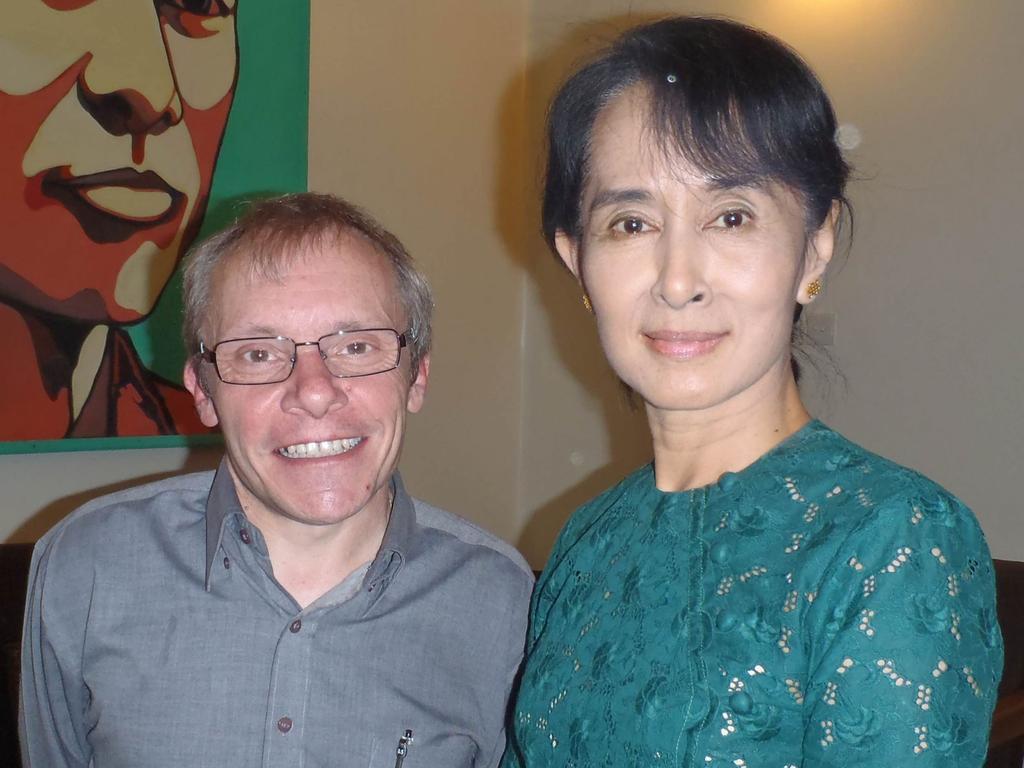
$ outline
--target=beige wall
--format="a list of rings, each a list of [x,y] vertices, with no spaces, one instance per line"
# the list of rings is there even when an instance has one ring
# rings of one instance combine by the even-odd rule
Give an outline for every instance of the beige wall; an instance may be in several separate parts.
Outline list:
[[[765,27],[793,44],[822,75],[843,121],[857,125],[865,140],[852,156],[861,176],[852,189],[857,218],[856,242],[847,263],[830,278],[820,309],[838,314],[835,360],[847,379],[825,398],[811,381],[818,412],[862,444],[929,473],[975,507],[997,556],[1024,560],[1024,532],[1013,486],[1024,452],[1024,357],[1021,324],[1010,312],[1024,291],[1015,208],[1024,159],[1017,137],[1024,115],[1015,79],[1024,68],[1019,32],[1024,28],[1024,5],[1011,0],[964,3],[957,0],[723,0],[714,3],[575,0],[436,0],[432,4],[393,0],[362,4],[313,0],[309,187],[348,196],[368,207],[405,240],[434,283],[438,301],[437,343],[427,408],[413,420],[402,471],[416,494],[470,516],[519,545],[539,567],[559,525],[575,506],[648,457],[644,418],[624,408],[572,283],[534,235],[541,121],[550,92],[572,62],[638,14],[688,10],[722,13]],[[0,535],[30,540],[84,497],[140,476],[211,464],[214,455],[155,450],[0,458],[0,488],[5,489]]]
[[[517,256],[526,223],[521,174],[525,144],[521,141],[524,92],[520,76],[526,48],[526,5],[518,0],[471,2],[464,0],[387,0],[375,3],[313,2],[310,126],[310,189],[339,193],[369,208],[404,241],[430,278],[436,294],[436,343],[426,408],[411,421],[403,470],[407,486],[422,497],[475,518],[512,541],[518,533],[522,348],[521,343],[523,270]]]

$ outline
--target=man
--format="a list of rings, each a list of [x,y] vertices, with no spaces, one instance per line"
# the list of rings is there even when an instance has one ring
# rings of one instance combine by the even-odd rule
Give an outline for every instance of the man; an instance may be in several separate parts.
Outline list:
[[[514,550],[472,524],[408,497],[395,471],[408,414],[423,404],[429,370],[431,294],[400,243],[371,219],[337,198],[305,193],[254,204],[238,222],[198,247],[185,272],[185,335],[192,354],[183,376],[204,424],[222,428],[227,454],[218,472],[174,478],[93,501],[42,538],[34,556],[23,652],[22,733],[24,755],[31,768],[207,766],[347,766],[448,768],[497,765],[504,746],[503,722],[507,697],[521,657],[532,574]]]
[[[203,219],[218,152],[234,93],[237,68],[234,0],[199,2],[154,2],[149,0],[4,0],[0,24],[0,226],[5,241],[0,253],[0,331],[7,343],[7,370],[18,372],[0,380],[0,440],[190,433],[201,430],[186,391],[146,369],[124,327],[148,316]]]

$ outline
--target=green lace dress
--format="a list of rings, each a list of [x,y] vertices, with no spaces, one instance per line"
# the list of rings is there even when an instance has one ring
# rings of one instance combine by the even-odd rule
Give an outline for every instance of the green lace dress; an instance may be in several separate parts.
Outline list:
[[[974,516],[955,498],[923,476],[865,451],[819,422],[812,422],[745,470],[724,475],[717,484],[677,494],[658,491],[649,465],[579,510],[563,531],[534,593],[526,664],[512,713],[505,767],[657,766],[779,768],[822,766],[981,766],[1002,665],[1002,641],[996,619],[993,571],[988,549]]]

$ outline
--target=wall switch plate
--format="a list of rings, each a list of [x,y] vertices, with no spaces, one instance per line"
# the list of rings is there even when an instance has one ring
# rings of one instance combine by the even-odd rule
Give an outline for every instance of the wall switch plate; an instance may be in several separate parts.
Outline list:
[[[837,318],[836,314],[831,312],[811,312],[806,315],[805,324],[805,332],[814,342],[822,346],[832,346],[835,341]]]

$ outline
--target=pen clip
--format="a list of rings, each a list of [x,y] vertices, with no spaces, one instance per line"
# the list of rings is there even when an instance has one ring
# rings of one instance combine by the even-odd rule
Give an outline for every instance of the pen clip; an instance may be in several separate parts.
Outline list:
[[[414,741],[412,729],[406,729],[403,736],[399,739],[396,751],[396,755],[395,768],[402,768],[403,763],[409,749],[409,745]]]

